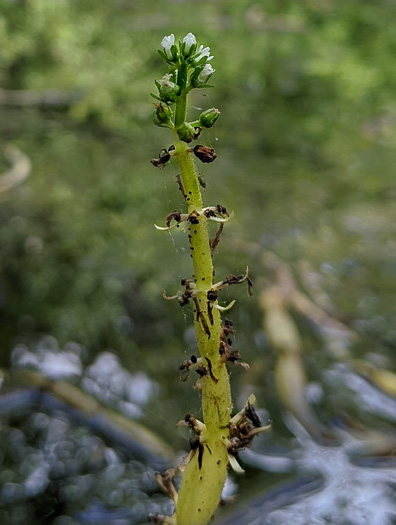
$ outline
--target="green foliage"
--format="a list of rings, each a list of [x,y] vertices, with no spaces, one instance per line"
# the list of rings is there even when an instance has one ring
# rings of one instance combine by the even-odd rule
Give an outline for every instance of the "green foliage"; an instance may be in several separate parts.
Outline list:
[[[198,108],[231,106],[223,116],[221,129],[214,126],[203,138],[210,144],[218,137],[218,173],[208,186],[208,198],[222,187],[224,198],[240,219],[240,235],[255,238],[262,236],[289,261],[307,252],[318,264],[326,258],[343,258],[346,247],[355,247],[351,257],[358,257],[362,234],[343,229],[343,220],[351,205],[365,217],[365,203],[370,203],[374,215],[380,206],[385,221],[392,221],[392,199],[396,108],[394,103],[396,34],[389,22],[396,9],[389,1],[314,2],[268,1],[209,2],[133,1],[79,2],[40,0],[2,1],[0,7],[0,87],[9,90],[36,90],[57,89],[80,94],[65,112],[13,108],[3,112],[0,138],[14,141],[33,160],[33,173],[25,184],[26,190],[1,203],[0,219],[1,321],[4,349],[7,353],[15,336],[49,329],[57,337],[81,339],[93,348],[129,345],[114,326],[129,309],[124,305],[134,296],[133,311],[146,321],[146,334],[152,334],[152,324],[162,327],[155,332],[177,353],[169,311],[157,297],[152,275],[168,289],[173,280],[162,260],[166,238],[149,245],[148,208],[166,216],[168,207],[153,196],[149,160],[157,153],[161,130],[151,130],[152,103],[146,94],[155,90],[152,73],[159,70],[161,58],[152,53],[166,33],[184,34],[188,29],[216,49],[216,61],[222,64],[222,75],[215,79],[216,87],[205,97],[199,92],[192,101]],[[327,227],[341,231],[332,244],[318,243]],[[170,167],[161,176],[171,201],[178,192],[168,185]],[[389,282],[390,265],[384,265],[383,282]],[[144,145],[147,134],[151,132],[151,144]],[[175,272],[182,274],[183,261]],[[348,308],[356,308],[358,298]]]
[[[142,221],[150,192],[150,182],[142,170],[138,173],[132,169],[135,153],[128,150],[124,140],[110,137],[104,142],[88,133],[79,135],[65,123],[61,132],[57,128],[58,124],[55,118],[51,121],[52,131],[30,130],[25,137],[19,137],[18,145],[31,156],[34,168],[24,187],[9,196],[2,204],[0,215],[1,272],[0,279],[2,295],[1,315],[4,344],[10,345],[16,336],[31,338],[36,332],[50,332],[64,342],[72,338],[84,343],[93,351],[115,345],[120,351],[129,346],[122,329],[123,317],[129,314],[135,324],[134,338],[137,343],[152,344],[162,342],[171,335],[161,319],[162,303],[155,307],[158,292],[150,283],[156,261],[152,259],[152,251],[145,240],[153,226]],[[151,322],[157,338],[146,337],[139,321],[144,311],[145,323]],[[31,126],[38,117],[31,114]],[[31,131],[38,131],[34,139],[31,135]],[[132,229],[130,224],[136,224],[139,228]]]
[[[340,124],[340,115],[346,123],[353,116],[352,126],[375,110],[385,110],[388,105],[393,106],[393,91],[396,73],[391,66],[396,46],[396,36],[387,23],[393,8],[384,0],[376,3],[355,1],[344,3],[285,2],[277,3],[266,1],[261,4],[242,1],[229,5],[214,5],[210,2],[177,6],[165,1],[161,6],[161,16],[156,2],[52,2],[41,0],[16,3],[6,0],[1,7],[2,21],[0,25],[1,64],[2,68],[1,83],[3,87],[32,89],[53,88],[80,90],[84,97],[72,107],[71,112],[79,120],[95,114],[105,125],[128,131],[148,114],[144,87],[152,87],[151,71],[156,59],[149,53],[167,29],[183,27],[186,17],[192,20],[193,29],[220,49],[219,59],[226,64],[227,78],[218,88],[234,103],[243,122],[248,122],[259,111],[263,111],[264,138],[277,137],[273,126],[283,129],[284,120],[297,124],[285,133],[283,148],[296,138],[296,128],[300,128],[300,141],[304,135],[315,139],[321,130],[327,139],[329,123]],[[202,18],[195,21],[193,14],[198,9]]]

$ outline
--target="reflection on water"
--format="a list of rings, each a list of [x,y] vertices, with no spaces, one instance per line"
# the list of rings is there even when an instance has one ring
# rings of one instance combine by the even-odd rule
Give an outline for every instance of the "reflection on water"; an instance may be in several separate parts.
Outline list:
[[[389,525],[396,520],[396,508],[394,488],[396,481],[396,470],[392,468],[385,469],[377,467],[374,460],[371,464],[371,468],[361,468],[350,461],[350,452],[362,443],[346,432],[342,434],[344,443],[338,447],[323,447],[314,442],[296,421],[290,415],[288,423],[296,436],[299,444],[293,454],[297,474],[295,479],[267,492],[251,501],[226,518],[217,521],[215,525],[233,525],[239,523],[250,525],[282,525],[292,523],[298,525],[350,524],[357,525]],[[257,458],[257,466],[261,468],[260,458]]]
[[[395,486],[396,482],[395,458],[390,456],[383,458],[375,457],[375,445],[387,443],[387,454],[393,454],[396,449],[396,436],[370,432],[360,433],[360,440],[349,431],[338,429],[338,435],[342,445],[335,447],[325,447],[315,442],[293,416],[287,415],[284,420],[296,438],[293,448],[286,457],[272,457],[255,452],[247,451],[241,454],[245,464],[270,472],[288,472],[294,474],[291,481],[284,482],[243,504],[235,511],[223,518],[215,521],[216,525],[235,525],[241,523],[248,525],[282,525],[292,523],[298,525],[316,524],[357,525],[389,525],[396,522]],[[379,393],[378,401],[383,394]]]
[[[68,343],[63,350],[59,349],[56,340],[52,337],[45,335],[31,350],[24,345],[17,345],[12,352],[12,362],[16,369],[30,369],[37,370],[47,377],[55,380],[66,379],[80,379],[82,388],[101,402],[108,406],[116,408],[125,415],[135,418],[142,416],[141,408],[158,392],[158,385],[147,377],[144,373],[138,372],[132,375],[122,367],[118,358],[114,353],[104,352],[98,355],[93,363],[84,370],[81,361],[86,354],[84,347],[75,343]]]
[[[160,492],[155,481],[155,449],[143,456],[135,434],[128,448],[119,437],[117,425],[122,423],[103,412],[101,425],[93,425],[91,411],[98,419],[101,409],[82,392],[78,410],[76,397],[68,397],[68,390],[57,390],[64,396],[56,399],[50,385],[63,385],[62,381],[41,385],[41,390],[29,386],[25,377],[25,384],[5,390],[0,399],[2,422],[0,429],[0,449],[3,466],[0,476],[0,522],[12,525],[53,523],[57,525],[99,524],[136,525],[146,523],[149,513],[171,514],[171,504]],[[394,455],[396,437],[382,428],[372,428],[358,424],[345,416],[332,429],[341,445],[324,446],[316,442],[290,413],[283,418],[291,433],[286,446],[276,448],[267,442],[257,441],[252,449],[241,453],[241,460],[250,471],[265,477],[266,490],[258,491],[261,482],[252,481],[253,496],[246,502],[242,501],[221,511],[215,523],[219,525],[252,525],[315,524],[386,525],[396,522],[396,507],[394,493],[396,478]],[[159,386],[142,373],[131,374],[123,368],[115,355],[107,352],[98,355],[93,363],[84,368],[85,350],[71,343],[61,350],[53,338],[44,337],[34,348],[16,347],[13,353],[14,370],[34,369],[51,377],[70,378],[102,403],[138,418],[151,396],[158,396]],[[346,365],[332,365],[323,374],[323,386],[333,395],[342,397],[345,406],[340,405],[340,415],[348,404],[357,403],[369,415],[395,421],[396,403]],[[225,499],[237,490],[237,484],[242,481],[244,500],[249,482],[236,477],[229,479],[224,495]],[[125,404],[136,406],[136,411],[125,410]],[[289,479],[271,485],[281,475]]]
[[[387,395],[349,367],[341,364],[339,364],[326,371],[325,379],[335,390],[339,388],[349,392],[349,396],[355,400],[356,404],[359,404],[361,411],[385,418],[396,423],[396,399]]]
[[[290,420],[290,424],[302,447],[299,451],[297,462],[300,471],[319,472],[323,478],[323,488],[312,495],[291,505],[287,508],[271,512],[263,523],[278,525],[289,523],[293,523],[297,525],[333,523],[338,524],[348,523],[359,525],[365,524],[384,525],[392,523],[392,517],[396,518],[396,509],[394,489],[392,485],[396,483],[396,472],[394,468],[385,469],[375,468],[374,460],[371,468],[362,468],[350,462],[350,452],[361,443],[347,433],[343,433],[343,445],[339,447],[323,447],[315,443],[295,421]],[[259,521],[252,521],[251,525]]]
[[[141,416],[141,407],[145,406],[148,402],[158,391],[158,385],[147,377],[144,373],[139,372],[132,375],[122,367],[118,358],[113,354],[109,352],[103,352],[97,357],[92,365],[87,368],[82,383],[83,388],[102,402],[106,404],[114,404],[124,414],[135,418]]]
[[[107,352],[98,355],[95,361],[85,369],[81,364],[86,352],[80,345],[70,344],[61,350],[53,338],[44,336],[32,349],[18,345],[12,355],[16,375],[0,397],[0,411],[3,417],[0,429],[0,448],[3,469],[0,473],[0,523],[13,525],[54,523],[58,525],[124,523],[129,525],[145,522],[148,514],[169,512],[169,503],[159,492],[154,476],[155,470],[165,466],[164,460],[155,451],[155,441],[151,445],[143,427],[129,427],[128,422],[99,407],[94,400],[75,387],[61,381],[48,382],[43,375],[17,375],[33,369],[50,378],[78,380],[84,389],[106,405],[135,417],[141,415],[142,408],[159,389],[144,373],[129,374],[121,365],[116,356]]]
[[[15,367],[28,368],[39,370],[46,376],[53,379],[63,379],[77,377],[81,376],[82,370],[81,357],[84,352],[84,348],[74,343],[67,344],[65,349],[61,351],[58,347],[57,341],[52,336],[45,336],[31,349],[21,344],[16,346],[12,352],[12,362]]]
[[[58,413],[47,414],[40,411],[29,414],[22,412],[9,419],[1,428],[1,449],[4,456],[3,469],[0,475],[1,490],[0,495],[1,509],[0,513],[1,523],[13,524],[74,523],[112,523],[112,519],[127,518],[130,525],[144,522],[149,512],[166,512],[167,501],[159,495],[154,478],[154,469],[143,462],[128,458],[124,452],[107,445],[102,439],[89,433],[84,427],[77,427],[69,421],[66,414]],[[101,518],[97,517],[100,509]]]

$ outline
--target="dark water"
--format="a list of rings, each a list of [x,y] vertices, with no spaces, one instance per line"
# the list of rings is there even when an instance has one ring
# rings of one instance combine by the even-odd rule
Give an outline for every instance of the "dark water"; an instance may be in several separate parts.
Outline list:
[[[162,387],[142,373],[131,374],[122,367],[114,354],[101,353],[90,367],[81,366],[81,347],[75,344],[61,350],[52,337],[45,337],[32,349],[20,346],[13,350],[14,373],[13,386],[0,397],[2,470],[1,503],[2,523],[111,524],[144,524],[150,512],[169,513],[171,506],[159,492],[154,479],[155,470],[166,468],[176,461],[173,449],[162,442],[150,442],[145,435],[123,428],[119,421],[105,415],[102,407],[110,407],[133,421],[141,420],[150,402],[162,406],[157,394]],[[333,447],[316,443],[293,416],[283,414],[283,420],[290,432],[287,438],[282,435],[256,441],[252,449],[241,453],[241,463],[247,471],[243,477],[230,473],[225,496],[236,495],[237,503],[221,510],[216,523],[223,525],[242,523],[250,524],[317,523],[385,524],[394,522],[395,508],[394,488],[396,481],[394,454],[395,436],[380,427],[353,428],[345,424],[333,428],[340,443]],[[344,399],[361,404],[362,410],[391,426],[396,420],[396,401],[382,393],[345,365],[335,364],[323,373],[323,380],[329,390],[342,389]],[[37,389],[37,378],[22,370],[27,367],[42,371],[56,382]],[[53,385],[62,385],[65,377],[80,386],[79,397],[66,388],[53,393]],[[101,404],[92,408],[93,398]]]

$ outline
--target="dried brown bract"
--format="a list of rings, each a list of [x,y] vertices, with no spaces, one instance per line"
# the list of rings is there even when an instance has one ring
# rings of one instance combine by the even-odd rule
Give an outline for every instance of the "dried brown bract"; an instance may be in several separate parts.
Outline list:
[[[179,365],[179,369],[181,372],[180,378],[182,382],[184,382],[188,380],[190,370],[198,367],[201,362],[201,358],[198,359],[195,355],[191,355],[190,359],[184,361]]]
[[[217,156],[214,149],[210,147],[202,145],[196,145],[193,149],[193,151],[196,157],[204,163],[209,163],[213,162],[216,158]]]
[[[193,210],[189,215],[188,219],[191,224],[195,225],[199,224],[199,213],[195,210]]]
[[[209,243],[212,256],[215,252],[220,241],[221,234],[223,230],[224,226],[224,224],[222,223],[220,223],[215,235],[214,238],[209,240]]]
[[[248,287],[248,293],[250,297],[252,294],[252,288],[253,284],[251,280],[248,276],[248,268],[246,273],[237,276],[232,274],[229,275],[223,280],[214,284],[212,287],[210,292],[217,292],[223,288],[229,286],[242,283],[246,280]]]
[[[186,198],[186,196],[183,184],[182,185],[181,175],[179,174],[177,175],[176,176],[176,181],[179,189],[183,197]]]
[[[150,161],[153,166],[161,168],[161,169],[165,167],[167,162],[171,159],[171,155],[170,151],[172,151],[175,149],[174,146],[171,146],[168,151],[165,147],[160,150],[159,157],[157,158],[151,159]]]
[[[249,366],[246,362],[241,361],[243,360],[239,351],[235,349],[231,349],[232,344],[232,340],[230,336],[234,334],[235,330],[232,328],[233,324],[231,320],[225,318],[225,321],[221,328],[220,343],[220,347],[219,351],[223,361],[227,363],[230,363],[239,365],[248,370]]]
[[[177,500],[177,492],[174,486],[172,481],[175,475],[175,469],[171,468],[162,473],[157,472],[155,475],[155,478],[158,484],[161,488],[165,494],[167,494],[176,504]]]
[[[176,210],[173,210],[171,213],[170,212],[166,218],[165,223],[167,227],[170,227],[170,225],[173,218],[178,224],[180,222],[182,217],[180,212]]]
[[[193,298],[196,293],[196,286],[194,282],[190,279],[181,279],[181,285],[185,287],[184,292],[180,291],[174,296],[167,296],[164,289],[162,292],[162,297],[167,300],[172,300],[177,299],[178,302],[182,307],[188,304],[191,298]]]
[[[218,296],[217,291],[210,289],[207,293],[207,297],[208,301],[216,301]]]
[[[197,125],[194,129],[194,133],[193,138],[194,140],[198,139],[202,131],[202,127],[198,126]]]
[[[271,424],[262,427],[261,421],[253,406],[255,400],[255,396],[251,395],[243,409],[231,419],[229,427],[230,431],[230,438],[227,449],[230,455],[235,455],[242,449],[250,447],[252,441],[255,436],[260,433],[265,432],[271,429]]]

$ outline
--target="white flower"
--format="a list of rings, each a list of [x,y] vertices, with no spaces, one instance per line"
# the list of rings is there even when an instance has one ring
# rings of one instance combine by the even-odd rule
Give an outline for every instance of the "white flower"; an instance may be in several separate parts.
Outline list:
[[[169,58],[172,59],[172,55],[171,48],[175,43],[175,38],[174,34],[170,34],[172,35],[166,36],[164,37],[161,43],[162,48],[163,47],[165,55]]]
[[[165,87],[169,87],[175,84],[171,82],[170,81],[170,80],[172,76],[171,74],[165,74],[162,79],[158,80],[158,82],[161,86]]]
[[[185,52],[188,53],[193,45],[196,44],[196,39],[194,35],[190,32],[183,38],[183,43],[185,43]]]
[[[172,75],[167,73],[164,77],[156,82],[159,92],[161,99],[166,102],[169,101],[175,101],[178,96],[180,92],[180,88],[175,82],[171,81]]]
[[[205,65],[201,72],[199,73],[197,81],[204,84],[212,75],[215,71],[215,69],[210,65],[212,64],[205,64]]]
[[[211,56],[210,55],[210,48],[208,47],[203,48],[203,46],[202,44],[198,50],[199,55],[195,58],[196,62],[199,62],[203,57],[207,57],[207,61],[209,61],[213,59],[215,57]]]

